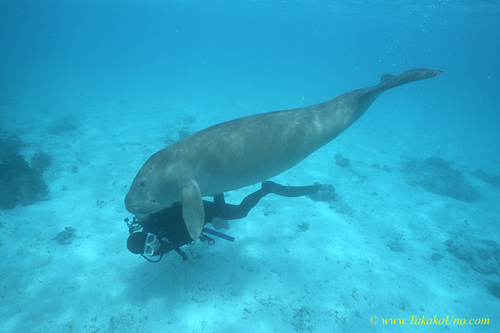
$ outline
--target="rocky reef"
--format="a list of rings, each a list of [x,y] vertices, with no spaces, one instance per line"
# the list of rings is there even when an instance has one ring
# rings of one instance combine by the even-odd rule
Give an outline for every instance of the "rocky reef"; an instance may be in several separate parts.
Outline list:
[[[0,130],[0,209],[4,210],[9,209],[13,209],[18,203],[25,206],[40,200],[46,199],[48,195],[48,187],[43,178],[43,171],[50,166],[52,159],[50,156],[42,152],[36,153],[31,159],[31,164],[27,161],[25,156],[21,152],[22,148],[26,146],[17,136],[3,134]]]
[[[404,163],[401,168],[403,179],[411,186],[420,186],[429,192],[439,195],[448,197],[465,202],[473,202],[477,200],[479,196],[479,192],[469,185],[465,183],[464,176],[457,170],[451,168],[451,163],[440,158],[432,157],[424,160],[425,161],[414,160]]]

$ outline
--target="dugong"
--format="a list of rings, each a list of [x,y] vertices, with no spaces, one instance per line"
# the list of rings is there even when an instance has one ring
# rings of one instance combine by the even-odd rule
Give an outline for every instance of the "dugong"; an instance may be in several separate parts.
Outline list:
[[[441,74],[441,70],[421,68],[410,70],[396,76],[388,74],[382,76],[380,83],[373,86],[352,91],[325,102],[302,108],[258,114],[237,119],[218,124],[195,133],[153,154],[139,170],[125,198],[125,204],[128,211],[138,217],[164,209],[174,202],[182,201],[183,218],[190,236],[194,241],[199,238],[204,223],[203,196],[212,196],[260,182],[275,176],[289,169],[332,140],[354,123],[368,108],[383,91],[411,82],[434,77]]]

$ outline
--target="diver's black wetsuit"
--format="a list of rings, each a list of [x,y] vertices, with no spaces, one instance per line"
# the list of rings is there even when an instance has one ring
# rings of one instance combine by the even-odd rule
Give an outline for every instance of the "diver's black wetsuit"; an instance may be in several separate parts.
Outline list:
[[[228,220],[240,219],[246,217],[250,210],[265,196],[270,193],[274,193],[283,196],[290,197],[294,197],[312,194],[316,193],[322,185],[300,186],[302,187],[283,186],[270,181],[262,182],[262,188],[244,198],[242,202],[238,205],[226,204],[224,198],[223,194],[214,197],[214,202],[203,200],[205,215],[204,225],[211,222],[215,218],[220,218]],[[160,247],[154,253],[155,256],[164,254],[174,250],[180,254],[186,259],[185,255],[179,248],[194,241],[190,236],[186,226],[182,217],[182,204],[178,202],[159,212],[150,214],[146,219],[140,222],[143,229],[142,233],[150,233],[156,235],[161,243]],[[135,231],[131,227],[130,234]],[[201,240],[205,237],[202,233]]]

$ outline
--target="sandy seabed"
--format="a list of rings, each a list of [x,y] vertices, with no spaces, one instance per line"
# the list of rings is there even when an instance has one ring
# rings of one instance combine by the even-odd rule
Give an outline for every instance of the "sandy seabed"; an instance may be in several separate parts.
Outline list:
[[[232,117],[228,114],[196,115],[197,106],[183,107],[177,115],[162,119],[159,107],[142,105],[140,114],[133,102],[119,100],[68,112],[78,120],[78,129],[53,135],[47,128],[65,119],[63,113],[26,117],[35,101],[25,101],[6,114],[7,123],[28,146],[23,150],[26,157],[41,149],[53,157],[53,165],[43,173],[50,190],[50,199],[0,212],[1,288],[0,331],[5,332],[233,332],[242,330],[256,332],[315,332],[383,330],[385,318],[406,319],[405,330],[420,331],[419,318],[449,318],[446,324],[425,325],[425,331],[470,329],[500,331],[498,320],[499,300],[492,290],[498,282],[498,274],[481,273],[474,258],[468,261],[451,251],[446,242],[456,236],[472,246],[471,255],[479,255],[473,250],[484,240],[498,241],[499,189],[471,175],[473,169],[462,156],[459,144],[442,147],[439,138],[423,134],[416,140],[401,126],[377,126],[374,113],[382,113],[383,105],[373,107],[360,121],[334,141],[273,180],[282,184],[307,185],[316,182],[333,184],[340,199],[335,202],[316,202],[306,197],[290,198],[268,195],[242,220],[231,221],[224,232],[236,238],[234,244],[218,238],[213,246],[200,242],[184,248],[190,260],[184,261],[175,252],[165,256],[160,263],[152,264],[126,250],[128,231],[123,219],[131,216],[124,208],[123,199],[138,169],[151,154],[178,138],[180,132],[193,132]],[[476,202],[467,203],[428,192],[421,187],[412,187],[403,181],[399,164],[410,159],[423,159],[433,156],[456,161],[453,167],[463,173],[466,182],[478,190],[481,195]],[[236,203],[258,188],[259,184],[225,194],[227,202]],[[490,318],[488,326],[453,325],[448,323],[455,319]],[[54,239],[66,227],[74,227],[76,237],[66,246]],[[336,165],[334,156],[340,153],[351,161],[348,168]]]

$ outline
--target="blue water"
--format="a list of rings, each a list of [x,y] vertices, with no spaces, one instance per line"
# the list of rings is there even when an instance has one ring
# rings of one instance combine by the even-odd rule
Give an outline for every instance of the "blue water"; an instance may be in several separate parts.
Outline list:
[[[499,83],[497,60],[500,46],[495,42],[498,31],[498,1],[488,1],[472,4],[441,1],[386,3],[330,2],[318,1],[313,4],[297,2],[248,1],[231,4],[226,2],[160,1],[85,2],[73,1],[1,1],[1,68],[2,86],[9,91],[2,94],[27,94],[52,95],[55,100],[62,90],[94,89],[96,93],[131,95],[140,99],[145,94],[169,106],[186,100],[215,106],[219,103],[257,103],[259,111],[301,106],[321,101],[335,94],[372,83],[382,72],[398,73],[412,67],[433,67],[443,69],[447,74],[440,79],[441,89],[435,89],[436,81],[422,86],[434,93],[427,98],[439,97],[437,120],[452,121],[454,127],[468,122],[476,130],[494,130],[500,122],[494,105]],[[270,91],[273,97],[263,105],[258,104]]]
[[[256,331],[291,330],[306,331],[383,329],[368,324],[369,315],[401,317],[418,316],[486,317],[500,311],[499,301],[486,287],[499,281],[498,273],[483,276],[466,265],[455,270],[473,272],[455,281],[467,281],[452,290],[431,287],[425,280],[385,295],[349,282],[357,275],[356,266],[335,282],[338,291],[326,294],[333,303],[315,307],[314,298],[306,295],[326,293],[319,287],[303,287],[315,281],[327,281],[328,269],[341,253],[321,261],[318,275],[290,278],[257,290],[268,266],[271,272],[280,260],[246,262],[243,248],[223,246],[233,257],[212,254],[202,269],[216,281],[218,265],[227,265],[234,281],[207,286],[200,269],[202,260],[153,266],[136,260],[123,246],[127,233],[120,221],[128,215],[121,202],[141,163],[183,127],[185,117],[196,116],[190,132],[227,120],[252,114],[319,103],[349,91],[376,84],[383,73],[398,74],[411,68],[426,67],[443,69],[444,75],[386,92],[356,124],[338,139],[338,146],[319,154],[282,182],[326,182],[336,184],[356,208],[356,187],[334,169],[333,155],[338,152],[367,164],[399,163],[403,159],[437,157],[453,162],[480,191],[480,203],[461,206],[451,213],[447,201],[431,221],[437,230],[450,232],[438,238],[441,245],[453,231],[500,242],[498,225],[500,190],[466,173],[480,169],[490,175],[500,175],[500,108],[500,1],[320,1],[56,1],[0,0],[0,133],[15,134],[28,145],[26,156],[40,149],[53,155],[56,164],[45,176],[53,198],[0,213],[3,224],[0,249],[6,257],[1,279],[13,283],[1,292],[12,310],[0,310],[0,318],[8,331],[88,331],[105,330],[126,331],[162,329],[171,325],[172,331],[229,331],[246,326]],[[68,224],[80,231],[82,251],[68,276],[53,265],[65,266],[65,248],[50,239]],[[397,192],[388,207],[402,220],[432,207],[433,196],[419,198]],[[108,268],[102,293],[111,293],[112,303],[101,297],[86,311],[71,303],[90,297],[75,285],[95,286],[91,281],[102,267],[84,268],[98,263]],[[32,292],[52,296],[58,302],[68,302],[51,324],[50,314],[41,315],[29,296]],[[77,117],[82,125],[78,132],[64,136],[49,135],[46,129],[65,114]],[[45,232],[29,250],[6,248],[12,235],[31,245],[33,234]],[[153,296],[127,297],[141,281],[145,279]],[[468,303],[471,295],[460,291],[470,288],[489,309],[487,313],[476,303]],[[274,287],[287,294],[306,289],[301,303],[290,296],[271,294]],[[308,257],[287,263],[282,273],[298,265],[317,265]],[[426,234],[425,229],[405,254],[420,258],[421,253],[413,254]],[[44,267],[36,263],[40,247],[52,254]],[[261,223],[283,223],[279,213],[266,213]],[[122,286],[111,292],[115,275],[126,276]],[[445,280],[452,274],[440,266],[433,276]],[[259,238],[261,229],[254,227],[237,231]],[[368,197],[378,209],[385,209],[380,197]],[[166,275],[176,291],[164,294]],[[383,271],[368,274],[375,281],[384,281]],[[107,234],[112,233],[115,247],[106,245]],[[500,328],[497,315],[487,328]],[[16,251],[32,260],[16,261]],[[50,220],[37,225],[37,213]],[[316,244],[314,236],[303,244],[308,248]],[[406,281],[409,277],[400,275],[389,283]],[[237,282],[247,279],[256,281],[251,287]],[[381,175],[379,188],[391,187]],[[94,202],[104,199],[108,202],[107,210]],[[369,250],[383,261],[384,251]],[[135,312],[135,321],[126,322],[129,311]],[[446,265],[459,267],[461,261],[450,255],[456,261]],[[474,217],[472,231],[464,222]],[[250,192],[234,193],[235,201]],[[156,309],[171,311],[163,318]],[[72,166],[79,166],[80,174],[70,172]],[[350,236],[348,232],[341,237],[348,245]],[[66,299],[59,289],[70,288]],[[406,300],[388,304],[404,294]],[[398,205],[417,209],[398,211]],[[283,242],[276,234],[272,244]],[[99,289],[91,289],[90,296],[99,294]],[[85,245],[85,236],[96,243]],[[16,280],[19,275],[26,276],[22,283]],[[29,275],[45,283],[32,282]],[[82,278],[75,271],[87,271]],[[360,215],[368,214],[358,205]],[[412,270],[402,264],[401,271]],[[334,290],[325,282],[325,290]],[[312,258],[324,256],[313,252]],[[429,298],[420,296],[428,290]],[[413,297],[422,299],[412,304]]]

